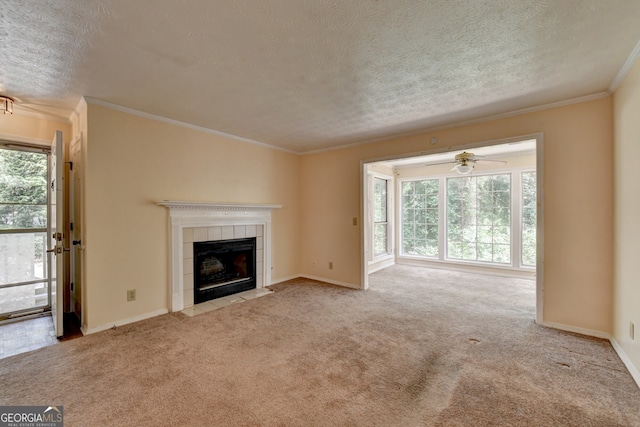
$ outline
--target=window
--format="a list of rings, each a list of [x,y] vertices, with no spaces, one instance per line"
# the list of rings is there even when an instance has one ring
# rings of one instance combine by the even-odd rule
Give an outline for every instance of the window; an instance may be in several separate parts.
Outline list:
[[[495,175],[447,178],[447,257],[451,259],[507,264],[511,263],[511,174],[497,174]]]
[[[536,178],[536,171],[531,172],[523,172],[521,176],[522,182],[522,235],[521,239],[522,249],[522,253],[521,262],[523,266],[535,267],[536,263],[536,242],[537,204],[536,195],[537,191]]]
[[[24,230],[41,229],[47,229],[47,191],[48,187],[47,168],[47,154],[0,149],[0,229]]]
[[[430,179],[428,180],[406,181],[401,183],[402,203],[402,242],[401,246],[402,254],[432,257],[438,257],[439,253],[438,245],[439,225],[438,209],[439,205],[439,179]]]
[[[400,179],[399,188],[401,195],[400,208],[400,256],[431,258],[441,261],[472,262],[520,268],[536,268],[536,172],[519,170],[476,176],[445,176]]]
[[[388,201],[388,180],[374,176],[374,235],[373,242],[374,256],[385,255],[389,253],[389,234]]]

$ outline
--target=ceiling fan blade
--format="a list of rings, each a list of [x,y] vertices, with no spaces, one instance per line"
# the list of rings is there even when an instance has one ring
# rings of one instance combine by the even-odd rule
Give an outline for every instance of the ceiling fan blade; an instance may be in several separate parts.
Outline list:
[[[494,162],[506,164],[508,162],[504,160],[499,160],[491,159],[479,158],[481,159],[477,159],[477,161],[490,162]]]
[[[426,166],[431,166],[435,165],[452,164],[457,163],[459,162],[451,161],[441,161],[443,162],[427,163],[423,165]]]
[[[456,171],[459,165],[460,164],[457,164],[453,166],[450,170],[450,172]]]

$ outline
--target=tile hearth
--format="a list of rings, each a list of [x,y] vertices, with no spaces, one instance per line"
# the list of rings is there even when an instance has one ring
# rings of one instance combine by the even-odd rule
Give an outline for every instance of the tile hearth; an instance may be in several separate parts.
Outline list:
[[[273,293],[272,290],[265,288],[258,288],[215,299],[189,307],[181,311],[184,314],[191,317],[218,309],[224,307],[268,295]]]

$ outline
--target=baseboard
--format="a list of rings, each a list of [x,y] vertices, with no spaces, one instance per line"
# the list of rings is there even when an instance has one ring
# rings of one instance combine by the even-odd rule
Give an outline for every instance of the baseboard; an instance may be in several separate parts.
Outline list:
[[[169,313],[168,309],[164,308],[155,311],[124,319],[108,324],[100,326],[93,328],[87,328],[85,324],[81,328],[83,335],[87,335],[103,331],[121,326],[128,324],[133,323]]]
[[[325,278],[316,276],[301,274],[303,275],[297,276],[299,277],[314,280],[336,285],[353,289],[362,289],[361,287],[357,285]]]
[[[560,330],[603,339],[607,339],[611,344],[614,350],[617,354],[638,386],[640,388],[640,373],[626,354],[622,348],[611,334],[605,332],[592,330],[549,322],[537,323],[542,326]]]
[[[272,282],[269,286],[295,279],[302,278],[323,282],[353,289],[363,289],[357,285],[339,281],[329,279],[317,276],[302,274],[298,274],[278,279]]]
[[[395,264],[402,265],[408,265],[424,267],[469,273],[474,273],[504,277],[527,279],[535,280],[537,272],[513,268],[504,268],[457,263],[449,261],[426,260],[422,259],[409,258],[405,257],[396,257]]]
[[[627,369],[638,386],[640,388],[640,373],[626,354],[622,348],[612,336],[609,340],[611,343],[614,349]]]
[[[611,339],[611,335],[609,333],[582,328],[561,324],[550,322],[537,323],[542,326],[554,329],[562,330],[562,331],[575,333],[579,334],[608,340]]]
[[[297,274],[298,275],[293,275],[282,278],[280,278],[276,280],[272,280],[272,282],[268,285],[266,285],[266,287],[280,283],[295,279],[302,277],[301,275]]]
[[[395,260],[394,258],[390,258],[385,260],[376,262],[368,265],[368,273],[371,274],[382,270],[392,266],[395,265]]]

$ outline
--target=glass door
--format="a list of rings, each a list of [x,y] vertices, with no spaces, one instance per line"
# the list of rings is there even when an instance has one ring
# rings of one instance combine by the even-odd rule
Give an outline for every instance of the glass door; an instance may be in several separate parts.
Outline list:
[[[0,321],[49,309],[51,305],[51,296],[47,248],[48,240],[48,167],[49,157],[46,148],[20,148],[17,144],[0,145]]]

